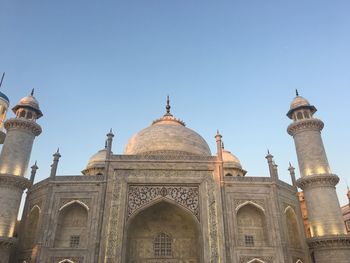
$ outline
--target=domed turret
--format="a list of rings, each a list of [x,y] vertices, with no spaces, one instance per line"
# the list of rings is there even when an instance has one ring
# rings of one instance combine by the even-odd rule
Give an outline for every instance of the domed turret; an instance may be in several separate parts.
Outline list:
[[[87,167],[81,172],[85,175],[95,175],[104,174],[105,166],[106,165],[107,153],[108,151],[106,146],[104,149],[98,151],[98,152],[91,156],[88,162]]]
[[[17,105],[13,107],[13,111],[16,115],[17,118],[23,118],[36,121],[34,120],[38,119],[43,116],[43,115],[40,109],[39,104],[35,97],[34,96],[34,89],[33,89],[30,95],[25,97],[21,99]]]
[[[247,172],[243,169],[239,159],[233,154],[229,151],[224,149],[224,145],[222,142],[222,155],[223,163],[224,175],[227,176],[245,176]]]
[[[130,138],[128,144],[126,145],[124,153],[131,155],[143,155],[147,154],[152,155],[165,154],[163,153],[172,154],[182,154],[193,155],[210,156],[211,154],[209,147],[205,140],[196,132],[186,127],[184,122],[175,118],[170,112],[169,97],[167,100],[166,113],[163,117],[153,122],[151,126],[142,130]]]
[[[314,106],[310,104],[308,100],[299,95],[298,91],[296,89],[296,96],[291,103],[290,108],[289,112],[288,110],[287,116],[295,121],[306,119],[310,119],[317,110]]]

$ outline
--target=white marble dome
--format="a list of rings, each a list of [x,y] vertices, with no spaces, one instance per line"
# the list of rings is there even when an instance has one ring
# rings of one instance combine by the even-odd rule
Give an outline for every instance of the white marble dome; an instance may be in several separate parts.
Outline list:
[[[198,133],[186,127],[184,123],[176,119],[170,114],[152,123],[152,125],[140,131],[130,138],[125,148],[124,154],[133,155],[148,154],[155,155],[165,153],[163,152],[178,154],[178,153],[194,155],[208,156],[212,155],[210,149],[207,143]]]

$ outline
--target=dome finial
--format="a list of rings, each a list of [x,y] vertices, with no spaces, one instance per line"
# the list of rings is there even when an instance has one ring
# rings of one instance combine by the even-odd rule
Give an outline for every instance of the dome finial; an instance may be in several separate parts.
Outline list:
[[[299,96],[299,93],[297,89],[295,90],[296,92],[296,96]]]
[[[33,88],[30,95],[33,96],[34,94],[34,88]]]
[[[5,72],[3,72],[2,77],[0,83],[0,88],[2,85],[5,74]]]
[[[168,114],[169,116],[170,112],[170,107],[171,109],[170,103],[170,99],[168,94],[167,96],[167,101],[166,110],[166,114]]]

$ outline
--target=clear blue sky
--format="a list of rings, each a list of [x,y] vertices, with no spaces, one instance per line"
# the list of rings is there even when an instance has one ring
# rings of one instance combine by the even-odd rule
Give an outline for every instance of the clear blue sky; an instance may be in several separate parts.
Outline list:
[[[350,1],[270,1],[266,0],[218,1],[148,0],[132,1],[33,1],[1,0],[0,17],[0,72],[6,72],[2,91],[8,95],[12,106],[34,87],[44,115],[39,121],[44,132],[36,139],[32,154],[31,163],[37,160],[39,167],[37,181],[48,177],[53,153],[59,147],[62,154],[58,174],[78,174],[85,167],[90,156],[104,146],[105,135],[111,127],[116,132],[113,152],[122,153],[129,137],[163,114],[166,94],[171,96],[172,112],[205,138],[215,154],[215,134],[217,127],[223,135],[226,148],[238,156],[249,175],[267,176],[268,172],[265,157],[267,147],[274,154],[283,180],[290,182],[287,168],[289,160],[297,167],[293,139],[285,132],[290,120],[285,116],[296,88],[318,108],[317,116],[326,122],[323,138],[333,172],[341,177],[338,192],[342,205],[346,203],[346,177],[350,183],[349,149],[350,83]]]

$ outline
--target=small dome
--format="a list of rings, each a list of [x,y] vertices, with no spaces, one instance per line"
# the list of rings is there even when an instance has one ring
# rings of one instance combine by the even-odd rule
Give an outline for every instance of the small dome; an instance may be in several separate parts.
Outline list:
[[[107,149],[105,148],[92,155],[88,162],[88,167],[94,164],[99,163],[104,163],[106,161],[107,155]]]
[[[306,106],[310,106],[310,105],[309,101],[302,97],[298,95],[298,96],[295,97],[290,106],[290,110],[293,110],[300,107]]]
[[[231,165],[241,169],[242,167],[242,166],[239,159],[229,151],[223,149],[222,154],[223,161],[224,163],[228,163],[233,164]]]

